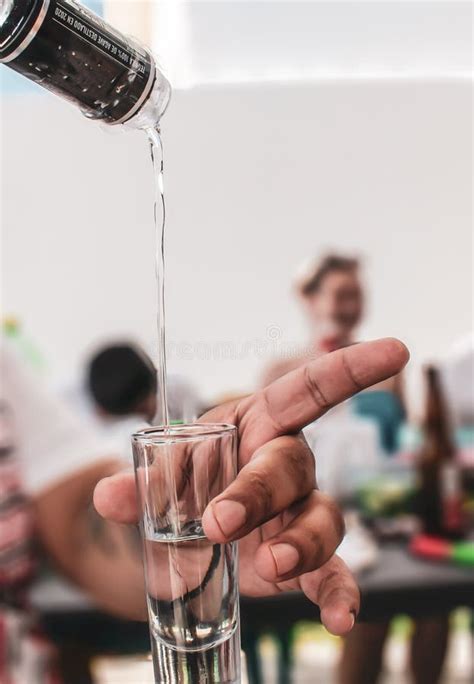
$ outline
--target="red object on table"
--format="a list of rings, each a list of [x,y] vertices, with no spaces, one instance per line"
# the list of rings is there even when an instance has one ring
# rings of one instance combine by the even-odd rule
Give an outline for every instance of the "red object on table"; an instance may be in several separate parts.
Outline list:
[[[421,534],[413,538],[410,543],[410,551],[416,555],[435,560],[447,560],[451,558],[452,552],[452,544],[446,540],[438,537]]]

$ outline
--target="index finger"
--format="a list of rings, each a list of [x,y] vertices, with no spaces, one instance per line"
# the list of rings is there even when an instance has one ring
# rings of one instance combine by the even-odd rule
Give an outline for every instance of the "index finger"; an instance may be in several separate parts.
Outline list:
[[[258,393],[244,400],[236,410],[241,417],[241,439],[246,437],[245,449],[252,453],[264,443],[280,435],[297,432],[328,411],[329,409],[360,391],[386,379],[400,372],[409,360],[409,352],[405,345],[397,339],[386,338],[380,340],[356,344],[328,354],[308,363],[280,378]]]

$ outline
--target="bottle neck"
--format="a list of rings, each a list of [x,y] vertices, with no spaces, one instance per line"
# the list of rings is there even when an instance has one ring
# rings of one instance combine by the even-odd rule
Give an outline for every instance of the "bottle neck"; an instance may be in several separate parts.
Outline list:
[[[142,106],[124,124],[126,127],[134,129],[147,129],[157,127],[161,119],[167,108],[171,98],[171,87],[168,81],[160,71],[156,68],[155,75],[155,79],[149,94]]]
[[[439,372],[435,367],[429,367],[426,371],[426,403],[425,418],[423,422],[423,428],[425,445],[423,451],[435,458],[442,460],[447,460],[452,459],[456,451],[446,406],[444,399]]]
[[[425,461],[439,461],[440,463],[451,461],[455,458],[455,449],[454,449],[451,441],[446,439],[444,435],[436,432],[425,433],[424,443],[421,452],[422,456]]]

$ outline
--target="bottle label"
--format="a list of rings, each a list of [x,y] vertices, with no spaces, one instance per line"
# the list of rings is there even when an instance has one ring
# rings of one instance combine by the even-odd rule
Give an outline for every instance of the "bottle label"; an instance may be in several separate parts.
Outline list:
[[[155,77],[155,62],[148,52],[110,27],[96,15],[73,0],[36,0],[27,16],[23,17],[21,28],[12,34],[11,38],[0,42],[0,61],[6,62],[14,69],[45,87],[77,103],[88,117],[105,120],[110,123],[123,123],[137,112],[150,93]]]

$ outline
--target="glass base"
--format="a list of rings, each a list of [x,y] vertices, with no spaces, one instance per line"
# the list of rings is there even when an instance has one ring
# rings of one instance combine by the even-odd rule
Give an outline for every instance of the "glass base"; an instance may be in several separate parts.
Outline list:
[[[168,647],[162,642],[157,640],[151,635],[153,663],[155,684],[240,684],[241,678],[240,632],[238,628],[230,638],[214,647],[201,651],[192,652],[175,650]]]

